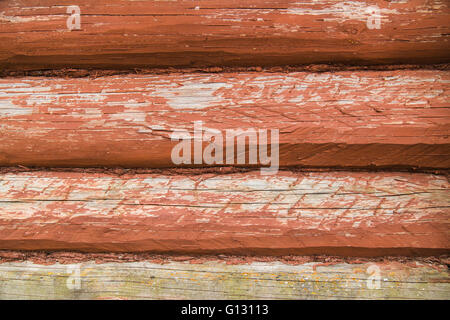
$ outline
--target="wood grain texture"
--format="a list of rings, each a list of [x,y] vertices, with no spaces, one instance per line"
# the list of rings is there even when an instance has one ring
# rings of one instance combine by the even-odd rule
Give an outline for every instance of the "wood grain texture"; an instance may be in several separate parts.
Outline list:
[[[294,65],[316,63],[376,64],[416,63],[423,64],[449,62],[450,9],[448,0],[348,1],[322,0],[249,0],[245,1],[227,0],[194,1],[190,0],[144,1],[108,0],[91,1],[87,0],[18,0],[0,2],[0,67],[8,69],[41,69],[69,67],[107,68],[217,66],[253,66]],[[78,4],[81,11],[81,29],[70,31],[66,24],[68,18],[67,7]],[[381,10],[375,16],[366,10],[375,5]],[[371,21],[373,17],[381,17],[378,30]]]
[[[34,264],[30,262],[0,264],[0,299],[450,299],[450,280],[447,266],[437,267],[413,262],[406,264],[396,262],[322,265],[317,263],[309,263],[298,265],[288,265],[278,262],[257,262],[247,265],[229,265],[218,262],[207,262],[199,264],[172,262],[163,265],[148,262],[96,264],[92,262],[64,265],[59,264],[45,265]],[[371,268],[378,268],[380,277],[379,287],[368,278],[374,275]]]
[[[173,147],[178,143],[170,138],[173,132],[183,130],[193,133],[194,121],[203,121],[204,132],[210,129],[220,130],[224,136],[227,129],[279,129],[280,166],[329,167],[389,167],[450,168],[450,71],[421,71],[374,71],[319,73],[296,72],[287,74],[262,72],[206,74],[131,75],[70,79],[37,77],[0,79],[0,165],[84,167],[93,166],[120,167],[166,167],[175,166],[171,158]]]
[[[276,176],[261,176],[259,171],[224,175],[217,174],[187,175],[133,174],[118,176],[104,174],[65,172],[41,172],[2,174],[0,181],[0,249],[23,250],[69,250],[93,252],[132,252],[147,251],[162,253],[260,254],[264,255],[305,254],[325,254],[350,256],[419,255],[431,255],[449,252],[449,183],[446,177],[427,174],[391,173],[312,172],[308,173],[279,172]]]

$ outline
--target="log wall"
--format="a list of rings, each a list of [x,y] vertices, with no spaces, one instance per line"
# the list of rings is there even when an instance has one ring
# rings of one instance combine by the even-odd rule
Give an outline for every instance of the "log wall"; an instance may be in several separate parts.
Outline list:
[[[367,1],[295,0],[96,0],[0,0],[0,299],[450,299],[449,272],[450,232],[450,193],[448,174],[450,166],[450,0],[371,0]],[[181,168],[173,161],[174,133],[185,132],[194,145],[202,135],[230,130],[279,130],[279,141],[269,140],[269,152],[279,149],[279,169],[262,176],[263,161],[239,163],[239,158],[252,147],[262,147],[262,140],[243,142],[249,149],[238,151],[220,164],[197,161],[195,155]],[[203,124],[197,134],[194,123]],[[200,142],[200,153],[208,147]],[[231,141],[225,141],[224,152]]]

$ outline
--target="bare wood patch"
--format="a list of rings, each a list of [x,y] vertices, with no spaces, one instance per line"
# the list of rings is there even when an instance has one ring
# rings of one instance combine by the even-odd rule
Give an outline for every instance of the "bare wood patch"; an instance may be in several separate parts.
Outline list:
[[[91,262],[68,265],[42,265],[24,262],[0,264],[0,299],[450,299],[449,272],[444,268],[433,268],[425,264],[402,264],[397,262],[323,265],[311,263],[293,266],[277,262],[260,263],[255,262],[249,265],[229,265],[218,262],[195,264],[172,262],[162,265],[148,262],[95,264]]]

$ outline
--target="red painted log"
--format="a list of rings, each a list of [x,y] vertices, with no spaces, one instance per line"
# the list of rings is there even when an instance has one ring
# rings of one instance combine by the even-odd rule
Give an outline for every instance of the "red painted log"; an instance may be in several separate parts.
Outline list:
[[[403,71],[365,72],[306,73],[231,73],[207,74],[134,75],[71,79],[51,78],[0,78],[0,165],[79,167],[97,166],[146,167],[168,167],[175,166],[170,153],[178,142],[170,139],[174,131],[186,130],[192,133],[195,121],[203,121],[203,130],[218,129],[224,134],[227,129],[258,129],[279,130],[279,160],[281,166],[330,167],[391,167],[450,168],[450,116],[449,101],[450,73],[446,71]]]
[[[0,180],[0,249],[25,250],[58,250],[128,252],[149,251],[161,253],[182,253],[282,254],[323,254],[357,256],[434,254],[449,253],[449,230],[450,207],[449,182],[446,177],[420,173],[316,172],[304,173],[280,172],[274,176],[261,176],[257,171],[224,175],[219,173],[194,175],[128,174],[121,177],[99,173],[49,172],[4,173]]]
[[[448,0],[412,0],[390,1],[381,0],[359,1],[311,0],[249,0],[245,1],[227,0],[162,0],[156,1],[97,0],[19,0],[15,1],[0,1],[0,67],[6,69],[35,69],[68,67],[103,68],[218,66],[255,66],[293,65],[317,63],[376,64],[418,63],[423,64],[449,62],[450,9]],[[77,11],[68,7],[76,5],[80,11],[80,22],[77,26]]]

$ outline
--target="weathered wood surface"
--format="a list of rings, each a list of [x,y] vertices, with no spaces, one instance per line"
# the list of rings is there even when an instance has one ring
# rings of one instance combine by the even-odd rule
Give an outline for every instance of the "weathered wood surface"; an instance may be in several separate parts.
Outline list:
[[[230,265],[212,261],[199,264],[172,262],[163,265],[147,262],[97,264],[92,262],[64,265],[60,264],[46,265],[34,264],[30,262],[0,264],[0,299],[450,299],[450,278],[446,266],[437,267],[413,262],[406,264],[396,262],[322,265],[317,263],[310,263],[298,265],[287,265],[280,262],[256,262],[246,265]]]
[[[37,77],[0,79],[0,166],[75,166],[172,167],[171,151],[178,142],[170,140],[171,133],[185,129],[192,133],[195,121],[203,121],[204,133],[210,129],[217,129],[224,133],[225,129],[279,129],[280,166],[333,167],[408,167],[450,168],[450,71],[422,71],[407,71],[311,73],[297,72],[288,74],[259,72],[249,73],[134,75],[70,79]]]
[[[315,63],[381,64],[388,63],[437,63],[449,61],[450,8],[448,0],[351,1],[319,0],[249,0],[245,1],[227,0],[198,1],[186,0],[135,1],[115,0],[18,0],[0,2],[0,67],[10,69],[34,69],[72,67],[117,68],[143,67],[230,66],[246,66],[293,65]],[[70,31],[67,25],[69,6],[78,5],[80,9],[80,30]],[[376,6],[380,12],[373,12],[370,8]]]
[[[21,250],[69,250],[93,252],[132,252],[147,251],[165,253],[297,254],[325,254],[350,256],[415,255],[431,255],[449,252],[449,218],[450,210],[449,183],[446,177],[427,174],[391,173],[312,172],[306,173],[279,172],[276,176],[261,176],[259,171],[221,175],[217,173],[197,175],[130,174],[119,176],[95,173],[57,172],[4,173],[0,178],[0,249]]]

